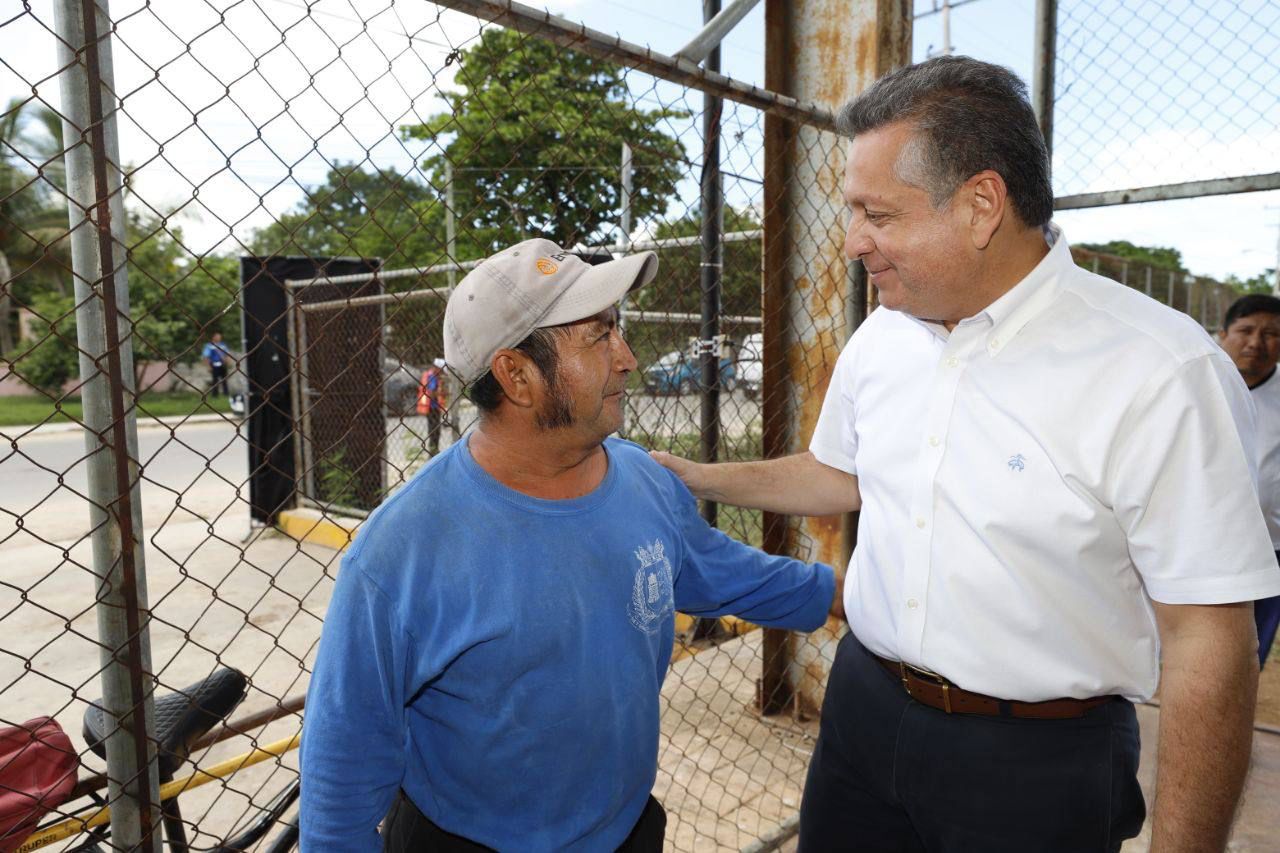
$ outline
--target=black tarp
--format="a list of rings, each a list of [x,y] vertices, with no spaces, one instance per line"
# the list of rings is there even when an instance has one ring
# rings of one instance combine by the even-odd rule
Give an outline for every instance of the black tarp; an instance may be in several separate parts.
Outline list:
[[[319,275],[340,276],[374,271],[381,263],[375,259],[339,259],[299,257],[241,257],[242,346],[245,357],[241,368],[247,372],[247,418],[249,450],[249,496],[252,520],[270,525],[281,510],[295,506],[294,426],[297,415],[293,410],[290,386],[290,367],[288,342],[286,280],[311,278]],[[363,283],[346,286],[326,284],[306,288],[308,301],[369,292],[369,285]]]

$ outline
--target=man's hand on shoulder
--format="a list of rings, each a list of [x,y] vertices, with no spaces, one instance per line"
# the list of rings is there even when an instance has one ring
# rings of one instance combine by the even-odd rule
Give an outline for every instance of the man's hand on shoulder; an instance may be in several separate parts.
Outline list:
[[[655,461],[675,474],[685,485],[695,497],[702,499],[712,498],[706,491],[706,482],[705,469],[709,466],[691,461],[665,451],[649,451],[650,457]]]

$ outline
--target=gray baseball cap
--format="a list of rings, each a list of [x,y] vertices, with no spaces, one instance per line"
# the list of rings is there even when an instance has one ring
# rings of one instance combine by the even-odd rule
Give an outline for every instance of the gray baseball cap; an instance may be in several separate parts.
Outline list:
[[[539,238],[524,241],[484,260],[457,284],[446,307],[444,322],[445,359],[450,369],[465,383],[473,382],[490,369],[491,361],[499,350],[515,346],[536,329],[587,319],[617,303],[629,293],[653,281],[659,264],[655,252],[642,252],[593,266],[551,241]]]

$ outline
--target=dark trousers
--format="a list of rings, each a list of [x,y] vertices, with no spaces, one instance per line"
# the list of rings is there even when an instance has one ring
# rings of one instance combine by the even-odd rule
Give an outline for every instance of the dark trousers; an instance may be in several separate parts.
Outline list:
[[[1280,625],[1280,595],[1255,601],[1254,606],[1254,615],[1258,638],[1260,664],[1264,666]],[[1280,562],[1280,552],[1276,552],[1277,561]]]
[[[426,853],[481,853],[491,849],[460,836],[449,833],[428,819],[405,794],[402,790],[387,816],[382,830],[384,853],[409,853],[414,850]],[[654,797],[650,796],[640,817],[628,836],[617,850],[621,853],[662,853],[666,816],[662,807]]]
[[[227,396],[227,387],[226,378],[227,372],[225,363],[211,365],[211,386],[209,396]]]
[[[428,446],[429,454],[433,456],[439,452],[442,414],[441,410],[433,406],[429,410],[427,415],[428,431]]]
[[[840,641],[824,701],[819,738],[811,762],[801,809],[799,844],[801,853],[838,850],[871,853],[1027,853],[1118,851],[1122,841],[1139,833],[1145,817],[1145,803],[1138,784],[1139,732],[1132,704],[1117,698],[1073,720],[1030,720],[945,713],[909,699],[902,686],[849,634]]]

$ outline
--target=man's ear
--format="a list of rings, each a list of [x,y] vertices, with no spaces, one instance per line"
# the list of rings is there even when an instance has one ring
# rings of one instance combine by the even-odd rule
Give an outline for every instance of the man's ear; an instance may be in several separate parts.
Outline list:
[[[530,408],[535,404],[535,398],[541,385],[541,375],[531,359],[525,354],[513,349],[498,350],[491,363],[491,371],[508,401],[519,407]]]
[[[982,250],[987,248],[1006,215],[1008,202],[1007,187],[1002,177],[994,170],[984,170],[969,178],[962,187],[968,202],[969,226],[972,241],[975,248]]]

